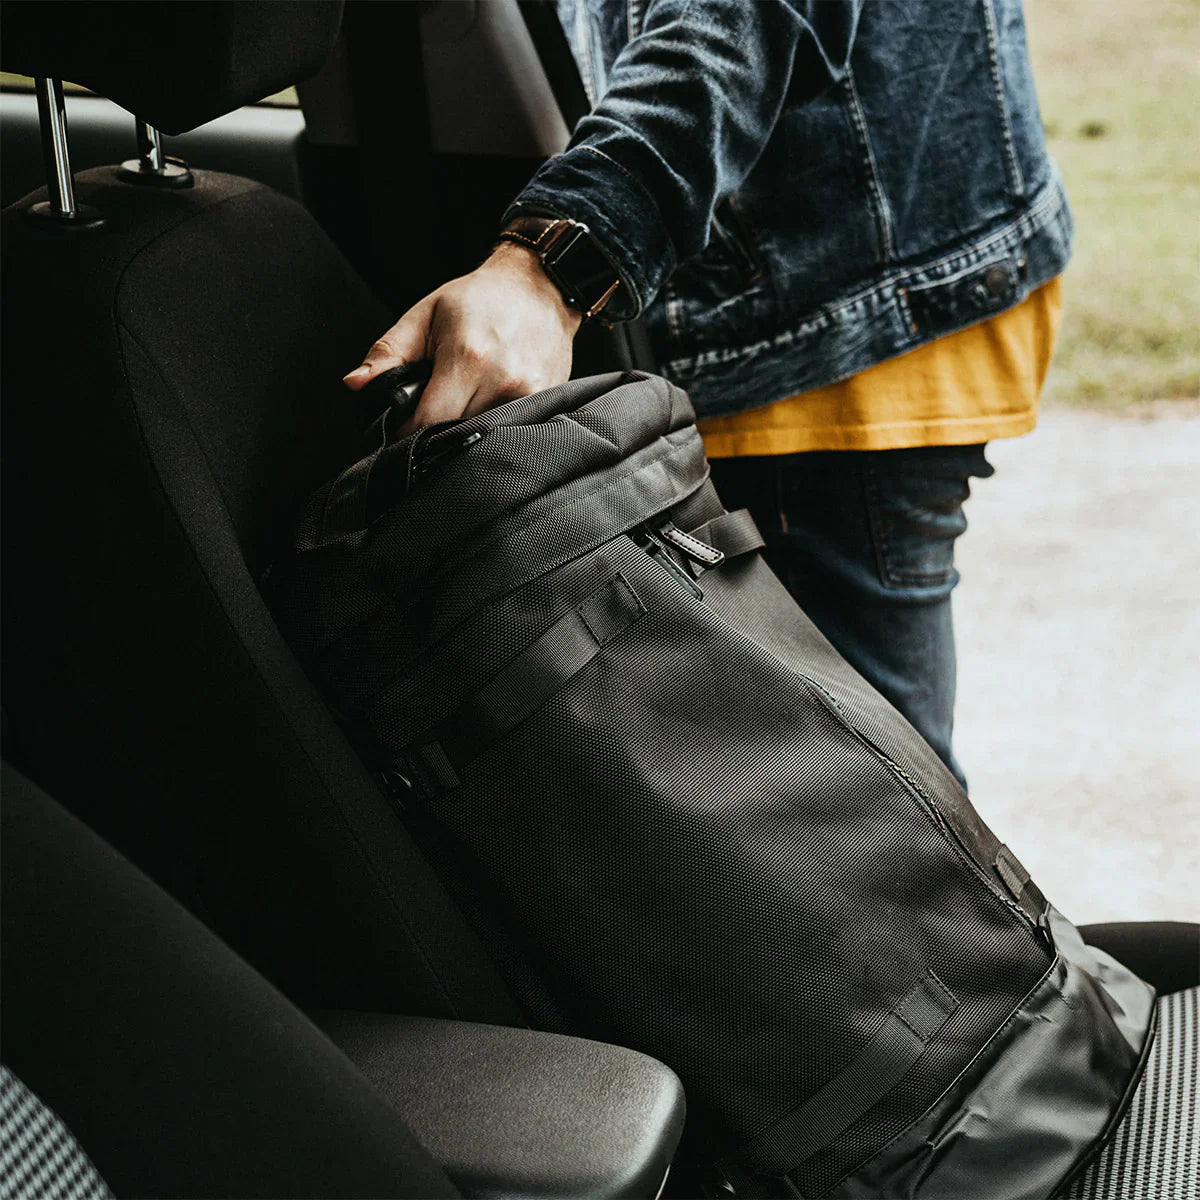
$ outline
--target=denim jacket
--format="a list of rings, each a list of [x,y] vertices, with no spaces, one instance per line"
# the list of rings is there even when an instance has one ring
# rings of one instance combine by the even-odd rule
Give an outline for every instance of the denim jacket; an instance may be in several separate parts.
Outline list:
[[[1057,170],[1047,155],[1027,50],[1020,0],[558,0],[559,12],[593,104],[565,150],[542,166],[508,211],[545,210],[586,222],[616,262],[650,329],[663,373],[687,389],[700,415],[736,412],[834,381],[1012,306],[1064,269],[1073,227]]]

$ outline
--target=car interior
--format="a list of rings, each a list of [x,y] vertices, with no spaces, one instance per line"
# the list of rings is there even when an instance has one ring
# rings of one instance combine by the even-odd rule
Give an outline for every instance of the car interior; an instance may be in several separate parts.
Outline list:
[[[551,1],[505,0],[381,4],[362,0],[243,0],[224,4],[8,3],[1,10],[0,181],[3,203],[3,1066],[61,1126],[40,1195],[87,1164],[111,1194],[137,1196],[642,1196],[720,1194],[677,1154],[685,1122],[683,1085],[669,1068],[637,1051],[530,1027],[504,979],[502,946],[485,944],[410,835],[396,801],[366,769],[277,630],[258,589],[302,499],[352,457],[369,414],[340,380],[400,310],[486,256],[501,212],[541,160],[560,149],[588,101]],[[1117,926],[1094,935],[1165,991],[1195,984],[1194,930],[1160,926],[1156,948]],[[586,324],[576,346],[575,375],[654,364],[642,329]]]

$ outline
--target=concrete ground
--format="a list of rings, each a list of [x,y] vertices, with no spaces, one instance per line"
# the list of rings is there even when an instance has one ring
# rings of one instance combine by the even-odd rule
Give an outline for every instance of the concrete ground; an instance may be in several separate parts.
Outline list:
[[[975,805],[997,834],[1013,848],[1055,904],[1076,922],[1130,919],[1200,919],[1200,415],[1165,405],[1145,419],[1063,410],[1048,412],[1034,434],[988,448],[997,475],[976,483],[967,511],[971,529],[957,547],[962,582],[955,595],[959,664],[956,752],[968,775]]]

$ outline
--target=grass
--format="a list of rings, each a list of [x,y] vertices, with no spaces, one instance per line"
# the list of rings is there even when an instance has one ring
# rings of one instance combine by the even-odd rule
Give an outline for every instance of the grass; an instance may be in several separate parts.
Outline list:
[[[1026,0],[1030,47],[1050,149],[1062,169],[1076,220],[1076,250],[1064,279],[1065,311],[1057,356],[1047,384],[1047,402],[1120,411],[1159,401],[1200,401],[1200,0]]]

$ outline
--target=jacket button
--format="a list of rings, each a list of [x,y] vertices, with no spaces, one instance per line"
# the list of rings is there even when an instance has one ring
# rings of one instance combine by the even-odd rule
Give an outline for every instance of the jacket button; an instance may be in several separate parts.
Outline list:
[[[987,269],[982,280],[987,291],[992,297],[999,298],[1004,296],[1009,290],[1009,281],[1008,274],[1004,267],[999,265],[993,265]]]

